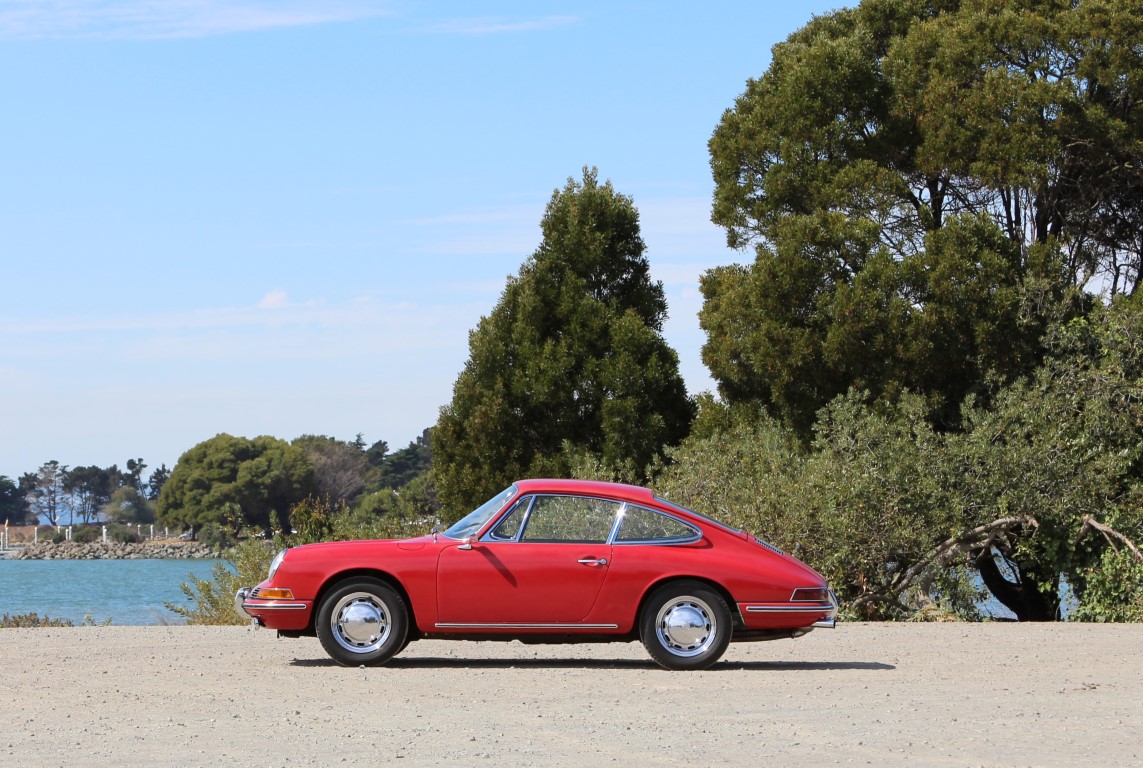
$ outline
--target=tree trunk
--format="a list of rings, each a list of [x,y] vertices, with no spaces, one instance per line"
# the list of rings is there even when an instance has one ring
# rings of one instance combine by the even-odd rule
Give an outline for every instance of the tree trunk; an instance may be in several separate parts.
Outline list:
[[[984,551],[976,558],[976,565],[985,585],[993,595],[998,600],[1016,615],[1018,621],[1055,621],[1059,606],[1058,589],[1058,578],[1052,581],[1057,587],[1050,595],[1041,592],[1032,573],[1022,570],[1004,554],[997,555],[990,551]],[[1006,578],[997,561],[997,556],[1004,557],[1019,581],[1013,582]]]

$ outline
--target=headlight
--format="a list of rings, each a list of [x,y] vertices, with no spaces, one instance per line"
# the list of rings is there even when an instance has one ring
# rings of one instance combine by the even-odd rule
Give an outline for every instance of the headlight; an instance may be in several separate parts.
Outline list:
[[[268,580],[272,580],[274,577],[276,572],[282,563],[286,554],[287,550],[284,549],[277,554],[270,565],[269,571]]]

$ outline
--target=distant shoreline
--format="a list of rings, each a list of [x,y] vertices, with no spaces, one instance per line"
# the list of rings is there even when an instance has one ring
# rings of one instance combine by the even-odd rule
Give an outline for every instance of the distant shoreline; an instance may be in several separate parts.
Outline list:
[[[84,543],[43,541],[34,544],[12,545],[0,552],[0,558],[16,560],[84,560],[107,559],[217,559],[225,557],[225,552],[196,541],[184,541],[173,539],[158,539],[132,543],[106,542],[101,541]]]

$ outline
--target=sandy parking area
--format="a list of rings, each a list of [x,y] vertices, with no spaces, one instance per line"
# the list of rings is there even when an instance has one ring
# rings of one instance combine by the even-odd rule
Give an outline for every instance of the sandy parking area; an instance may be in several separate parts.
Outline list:
[[[34,766],[621,765],[680,765],[1137,766],[1143,763],[1143,626],[968,624],[847,624],[793,641],[732,645],[723,661],[705,673],[670,673],[651,665],[640,645],[526,646],[516,643],[415,642],[386,668],[333,667],[315,639],[279,640],[271,631],[242,628],[148,627],[0,630],[0,754],[7,765]]]

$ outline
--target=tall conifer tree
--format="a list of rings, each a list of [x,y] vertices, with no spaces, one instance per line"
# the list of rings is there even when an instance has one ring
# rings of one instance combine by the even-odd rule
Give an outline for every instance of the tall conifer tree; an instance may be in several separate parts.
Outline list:
[[[687,434],[694,409],[678,369],[678,357],[660,335],[667,310],[662,285],[651,280],[633,200],[598,182],[597,170],[584,168],[582,183],[570,178],[564,188],[553,193],[542,222],[543,242],[507,285],[496,306],[469,335],[470,356],[455,385],[452,402],[443,407],[432,438],[438,489],[446,515],[458,516],[513,481],[526,476],[567,474],[574,459],[587,453],[610,470],[638,479],[665,446],[677,444]]]

